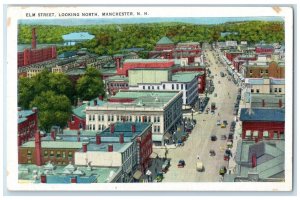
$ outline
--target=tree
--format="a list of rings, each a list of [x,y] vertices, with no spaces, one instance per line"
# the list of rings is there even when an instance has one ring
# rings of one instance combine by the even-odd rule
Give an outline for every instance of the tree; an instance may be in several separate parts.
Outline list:
[[[105,94],[103,81],[102,81],[100,72],[95,68],[93,67],[88,67],[84,75],[80,78],[79,78],[77,82],[76,87],[77,96],[84,100],[90,100],[100,95],[104,96]]]
[[[66,126],[67,120],[68,120],[71,113],[71,103],[67,96],[65,95],[59,95],[52,91],[47,91],[45,92],[40,93],[42,94],[36,96],[34,99],[30,104],[31,107],[37,107],[39,111],[38,115],[39,117],[39,124],[41,128],[47,131],[49,131],[52,126],[55,125],[62,127]]]
[[[20,78],[18,82],[18,106],[22,107],[23,108],[29,108],[29,105],[31,101],[32,101],[35,94],[34,91],[34,84],[33,79],[28,78],[24,77],[25,78]]]

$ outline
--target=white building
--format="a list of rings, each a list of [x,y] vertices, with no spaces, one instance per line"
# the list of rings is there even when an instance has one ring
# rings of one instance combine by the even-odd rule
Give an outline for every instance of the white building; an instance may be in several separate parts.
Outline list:
[[[165,139],[169,139],[167,134],[165,138],[163,137],[167,133],[173,133],[182,119],[182,100],[183,92],[169,91],[160,92],[156,91],[119,91],[116,95],[111,97],[108,102],[98,106],[96,101],[94,105],[87,105],[86,110],[86,130],[103,130],[111,124],[111,123],[120,121],[141,122],[152,122],[152,141],[163,143]]]
[[[285,94],[285,79],[275,78],[246,78],[245,80],[246,88],[246,92],[251,93],[273,94]]]

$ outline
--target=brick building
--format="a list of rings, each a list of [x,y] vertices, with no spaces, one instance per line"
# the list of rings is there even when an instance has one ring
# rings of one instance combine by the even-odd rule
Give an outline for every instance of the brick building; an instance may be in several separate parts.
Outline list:
[[[251,108],[253,109],[241,108],[240,120],[242,121],[242,140],[251,140],[255,141],[275,139],[284,139],[285,115],[285,109],[275,109],[269,108],[271,109],[261,108]]]
[[[18,108],[18,146],[20,146],[31,138],[34,137],[34,134],[38,128],[38,115],[37,110],[38,109],[34,108],[31,110],[21,110],[21,108]]]
[[[281,78],[285,78],[285,66],[283,62],[279,62],[271,61],[272,62],[260,63],[255,62],[253,63],[244,63],[242,66],[243,69],[241,70],[242,72],[240,73],[244,74],[244,78],[262,78],[266,77]]]
[[[255,46],[255,50],[256,54],[273,54],[275,49],[272,45],[264,44],[260,44]]]
[[[18,52],[18,67],[21,67],[26,66],[32,64],[41,62],[54,59],[57,57],[56,46],[53,46],[42,48],[37,49],[37,43],[36,38],[37,38],[36,34],[36,30],[34,27],[32,30],[32,43],[31,48],[27,48],[20,52]]]
[[[110,76],[112,77],[108,77],[105,81],[106,88],[109,94],[115,94],[120,90],[128,90],[129,86],[128,85],[128,77],[120,76]]]

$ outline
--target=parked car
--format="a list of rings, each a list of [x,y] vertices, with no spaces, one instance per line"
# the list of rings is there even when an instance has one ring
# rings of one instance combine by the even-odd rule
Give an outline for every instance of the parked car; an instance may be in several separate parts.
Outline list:
[[[163,179],[163,173],[162,172],[158,172],[157,175],[156,180],[157,182],[161,182]]]
[[[196,163],[196,170],[200,172],[203,172],[204,171],[204,167],[203,162],[199,161]]]
[[[185,161],[183,160],[179,160],[178,165],[177,164],[178,168],[183,168],[185,165]]]
[[[221,125],[221,121],[219,120],[217,120],[216,124],[217,126]]]
[[[233,146],[233,141],[232,140],[228,140],[226,144],[227,148],[232,148]]]
[[[221,137],[221,140],[226,140],[227,138],[227,136],[225,135],[221,135],[220,139]]]
[[[224,166],[222,166],[219,171],[219,175],[225,176],[223,175],[226,174],[227,170],[228,169]]]
[[[230,131],[233,132],[235,128],[236,124],[236,122],[234,121],[232,121],[230,127]]]
[[[222,123],[221,126],[221,128],[226,128],[226,124]]]
[[[233,139],[234,133],[232,132],[231,131],[228,135],[228,139]]]
[[[223,125],[224,123],[227,127],[228,123],[227,120],[223,120]]]
[[[216,154],[214,150],[210,150],[209,153],[210,156],[215,156]]]
[[[170,160],[165,160],[165,161],[162,166],[162,172],[166,172],[168,169],[170,165]]]

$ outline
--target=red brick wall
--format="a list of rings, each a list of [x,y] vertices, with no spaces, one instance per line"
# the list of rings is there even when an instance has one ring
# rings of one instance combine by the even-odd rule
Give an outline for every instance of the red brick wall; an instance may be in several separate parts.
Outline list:
[[[151,153],[152,155],[152,133],[150,129],[149,129],[141,136],[140,147],[140,153],[139,151],[140,157],[140,166],[142,171],[148,167],[150,159],[149,160]]]
[[[246,130],[251,130],[251,131],[253,135],[253,131],[257,131],[259,132],[259,136],[258,137],[260,140],[263,139],[263,131],[268,131],[269,133],[269,138],[267,139],[280,139],[275,137],[278,137],[273,133],[277,131],[278,133],[283,132],[284,132],[284,127],[285,123],[283,122],[242,122],[242,139],[249,139],[247,138],[246,137]],[[250,140],[255,140],[253,136]]]
[[[18,125],[18,146],[19,146],[29,140],[29,139],[34,137],[34,134],[38,128],[38,124],[37,113],[35,113],[27,117],[27,120],[19,124]]]
[[[56,47],[55,46],[51,46],[53,47],[49,47],[40,49],[26,49],[22,52],[18,52],[18,67],[20,67],[32,64],[49,60],[54,59],[57,57]]]
[[[84,119],[77,117],[79,116],[73,115],[72,114],[72,119],[68,121],[68,126],[70,130],[79,130],[80,128],[80,124],[81,122],[82,128],[84,131],[86,126],[86,121],[85,117]]]

